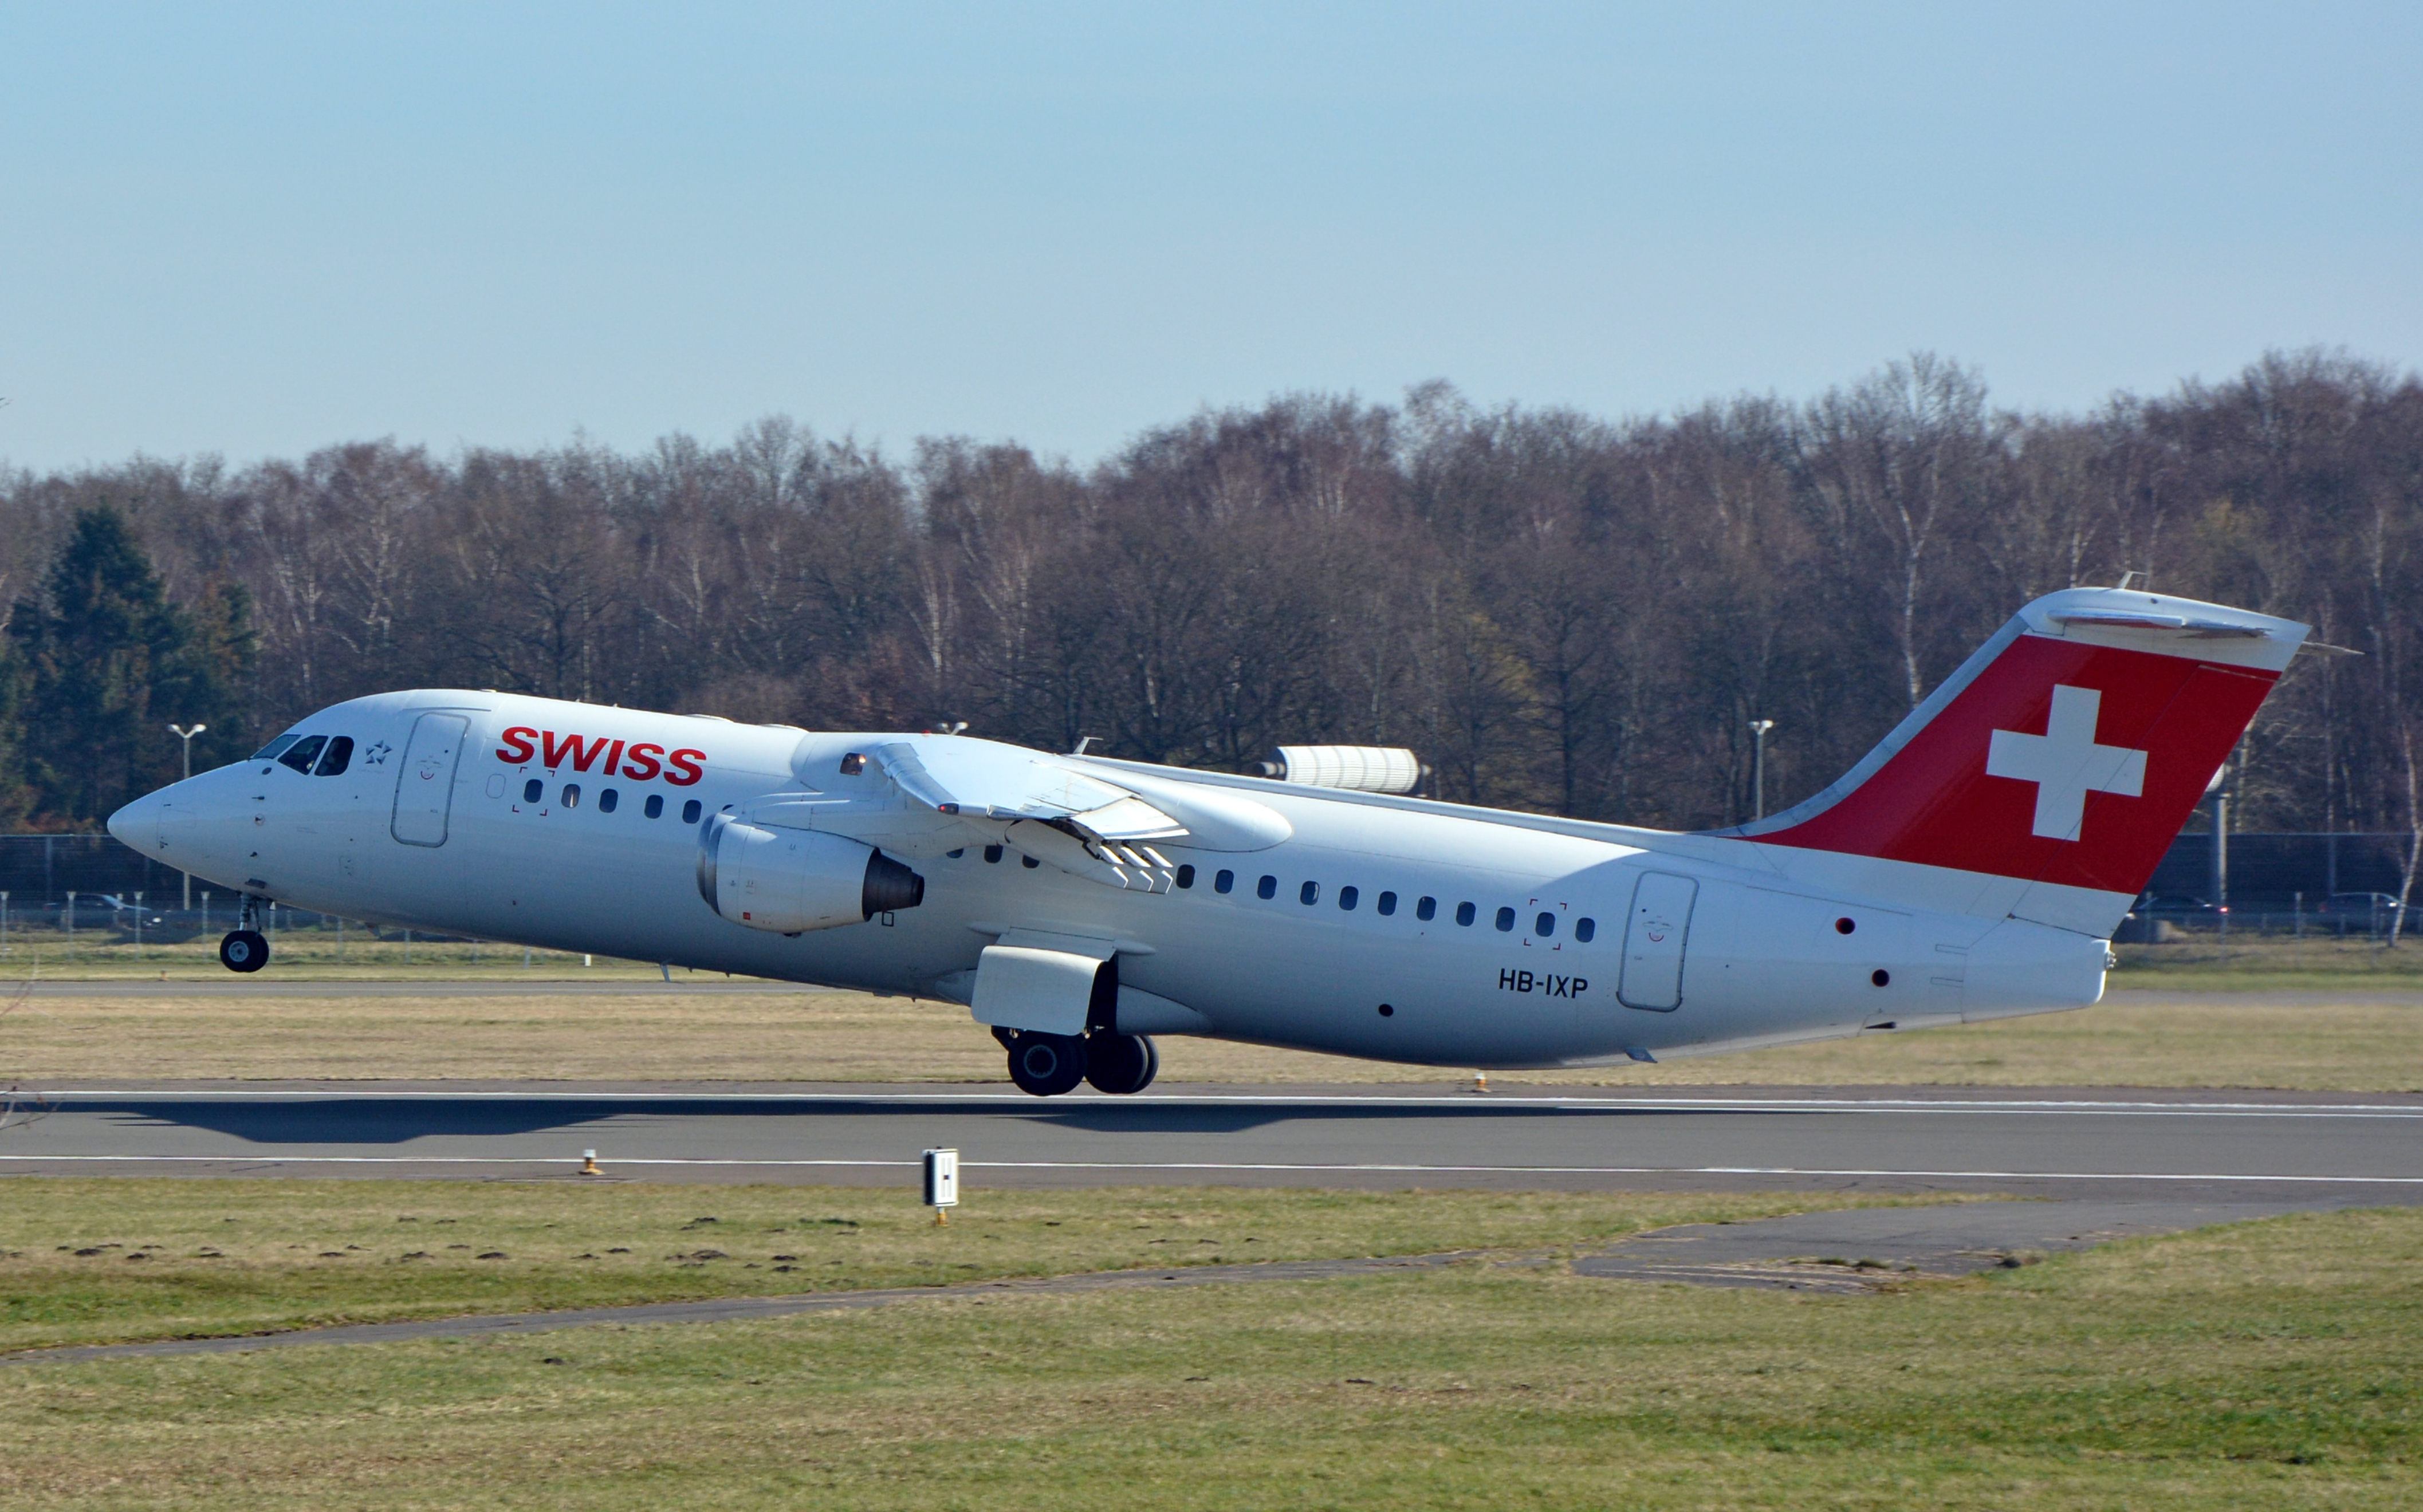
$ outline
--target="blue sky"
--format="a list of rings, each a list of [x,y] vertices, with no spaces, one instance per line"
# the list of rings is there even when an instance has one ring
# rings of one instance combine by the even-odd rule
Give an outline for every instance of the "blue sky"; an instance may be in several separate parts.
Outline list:
[[[2066,408],[2236,370],[2269,347],[2324,344],[2408,367],[2423,355],[2423,8],[2411,5],[1612,6],[480,6],[0,5],[0,449],[18,466],[214,452],[239,463],[378,434],[434,445],[644,444],[675,429],[716,439],[771,411],[900,449],[921,433],[1018,438],[1085,464],[1150,425],[1291,389],[1351,390],[1380,401],[1440,377],[1475,398],[1639,415],[1745,390],[1805,396],[1920,347],[1980,367],[2002,403]]]

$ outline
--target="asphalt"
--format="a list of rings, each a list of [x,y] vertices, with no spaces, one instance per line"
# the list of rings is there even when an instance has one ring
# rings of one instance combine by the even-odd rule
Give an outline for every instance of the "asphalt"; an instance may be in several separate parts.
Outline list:
[[[49,1088],[21,1097],[0,1121],[0,1173],[573,1179],[585,1151],[594,1150],[608,1180],[908,1184],[926,1146],[957,1147],[971,1186],[1047,1187],[1153,1184],[1977,1192],[2120,1200],[2403,1204],[2423,1200],[2423,1095],[2062,1089],[1561,1089],[1553,1095],[1414,1087],[1173,1087],[1122,1099],[1087,1093],[1050,1100],[966,1086],[585,1086],[571,1084],[159,1084]]]
[[[2090,1089],[1574,1089],[1544,1096],[1431,1087],[1170,1087],[1122,1099],[1086,1094],[1047,1100],[969,1087],[174,1082],[50,1089],[0,1101],[0,1173],[829,1183],[914,1186],[922,1149],[939,1144],[961,1151],[963,1190],[1137,1184],[1361,1187],[1972,1193],[2040,1199],[1852,1209],[1655,1232],[1572,1258],[1575,1273],[1608,1280],[1861,1293],[1919,1275],[1960,1274],[2125,1238],[2307,1210],[2423,1202],[2423,1096]],[[24,1353],[9,1363],[533,1332],[594,1325],[736,1321],[952,1297],[1322,1279],[1455,1263],[1543,1264],[1543,1256],[1449,1254],[1107,1273],[961,1286],[743,1299],[310,1330],[263,1337],[188,1340]],[[591,1149],[605,1174],[578,1173]]]

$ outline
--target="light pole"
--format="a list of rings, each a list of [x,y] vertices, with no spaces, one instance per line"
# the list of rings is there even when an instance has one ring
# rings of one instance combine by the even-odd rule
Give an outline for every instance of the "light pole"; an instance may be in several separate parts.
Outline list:
[[[1751,719],[1749,723],[1754,736],[1754,820],[1764,818],[1764,743],[1766,735],[1776,723],[1771,719]]]
[[[197,722],[189,728],[172,723],[167,727],[182,739],[182,778],[189,780],[191,776],[191,740],[207,730],[206,724]],[[191,889],[190,874],[181,870],[182,887],[182,912],[191,912]]]

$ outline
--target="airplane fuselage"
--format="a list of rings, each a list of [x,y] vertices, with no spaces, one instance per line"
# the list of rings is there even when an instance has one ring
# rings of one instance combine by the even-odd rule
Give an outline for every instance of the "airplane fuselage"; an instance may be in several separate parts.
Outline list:
[[[816,732],[486,692],[423,690],[353,700],[301,721],[297,733],[354,742],[344,771],[322,776],[260,758],[197,776],[129,809],[112,827],[147,854],[245,895],[378,923],[720,971],[970,1003],[985,950],[1010,935],[1096,941],[1116,960],[1121,1032],[1195,1033],[1402,1062],[1490,1068],[1564,1065],[1769,1044],[2083,1005],[2100,996],[2105,942],[2081,931],[1958,907],[1930,908],[1928,881],[1870,862],[1719,838],[1546,822],[1482,810],[1070,757],[1046,759],[1224,819],[1156,844],[1177,880],[1162,890],[1109,886],[1033,855],[974,831],[903,858],[925,881],[921,904],[789,936],[734,922],[702,895],[701,841],[713,819],[783,795],[843,809],[898,803],[882,770],[852,756],[882,748],[926,749],[958,736]],[[460,718],[459,749],[431,745],[432,714]]]

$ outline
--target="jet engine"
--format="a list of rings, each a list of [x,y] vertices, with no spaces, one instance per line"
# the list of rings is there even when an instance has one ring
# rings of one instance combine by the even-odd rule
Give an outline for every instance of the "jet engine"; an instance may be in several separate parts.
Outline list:
[[[1432,772],[1410,748],[1347,746],[1283,746],[1276,748],[1275,759],[1259,764],[1260,775],[1294,783],[1394,795],[1414,794]]]
[[[701,896],[723,918],[748,927],[787,935],[863,922],[878,914],[913,908],[922,903],[926,881],[918,874],[870,846],[839,835],[755,825],[721,813],[703,830],[697,877]]]

